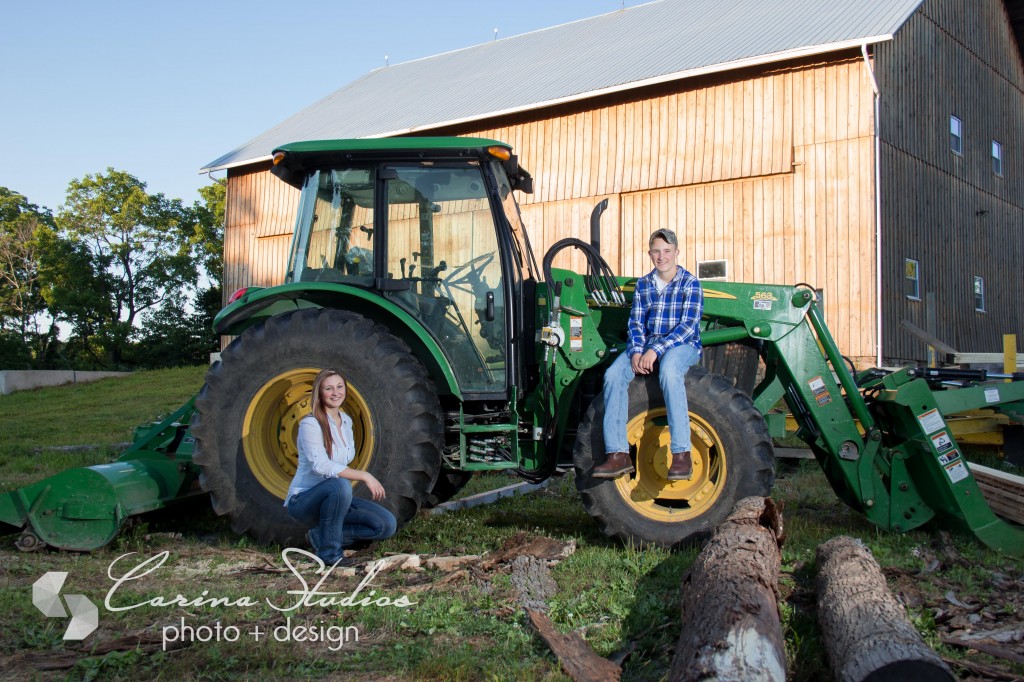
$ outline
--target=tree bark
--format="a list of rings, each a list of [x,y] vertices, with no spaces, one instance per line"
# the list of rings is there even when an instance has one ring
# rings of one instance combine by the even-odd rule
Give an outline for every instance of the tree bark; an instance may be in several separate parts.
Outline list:
[[[784,643],[778,608],[778,589],[783,531],[781,513],[770,498],[751,497],[740,500],[732,513],[717,529],[682,582],[682,631],[668,679],[675,681],[709,680],[747,682],[754,680],[785,680],[786,666]]]
[[[819,545],[817,552],[818,574],[817,583],[819,624],[830,663],[837,682],[882,682],[892,680],[896,682],[935,682],[956,679],[938,655],[926,644],[907,618],[903,608],[889,590],[880,568],[868,549],[852,538],[840,536]]]

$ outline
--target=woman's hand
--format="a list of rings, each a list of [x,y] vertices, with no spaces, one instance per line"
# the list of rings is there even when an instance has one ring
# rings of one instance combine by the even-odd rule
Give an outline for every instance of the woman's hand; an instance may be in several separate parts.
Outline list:
[[[378,500],[384,499],[386,495],[385,489],[373,475],[366,471],[348,467],[338,474],[339,477],[362,482],[366,485],[370,492],[373,499]]]
[[[386,495],[385,490],[378,480],[373,475],[368,472],[362,472],[366,475],[363,481],[367,486],[371,493],[373,500],[382,500]]]

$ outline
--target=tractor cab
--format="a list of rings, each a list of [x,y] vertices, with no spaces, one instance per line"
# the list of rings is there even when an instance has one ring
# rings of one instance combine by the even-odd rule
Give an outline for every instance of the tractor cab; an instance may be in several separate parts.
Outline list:
[[[510,329],[523,328],[531,313],[522,309],[524,282],[535,281],[535,265],[511,190],[530,189],[530,176],[520,169],[506,144],[467,138],[437,138],[429,141],[435,147],[425,154],[421,138],[414,153],[402,151],[408,140],[355,140],[288,145],[276,151],[274,173],[302,190],[285,283],[322,282],[345,284],[377,293],[415,318],[443,350],[464,398],[507,398],[508,386],[517,384],[515,374],[523,371],[510,344]]]

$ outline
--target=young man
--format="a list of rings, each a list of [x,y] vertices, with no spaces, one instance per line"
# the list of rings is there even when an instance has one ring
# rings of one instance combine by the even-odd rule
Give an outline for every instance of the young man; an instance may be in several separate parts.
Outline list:
[[[626,429],[628,415],[628,386],[636,375],[645,375],[657,371],[667,410],[671,445],[672,461],[666,477],[671,481],[690,480],[693,471],[688,410],[684,379],[688,369],[702,356],[699,327],[703,306],[702,288],[696,277],[677,264],[679,252],[677,237],[672,230],[658,229],[649,239],[649,254],[655,269],[637,281],[628,327],[629,341],[626,352],[618,357],[607,370],[604,379],[604,435],[607,460],[593,469],[592,476],[599,478],[614,478],[635,471],[629,452]]]

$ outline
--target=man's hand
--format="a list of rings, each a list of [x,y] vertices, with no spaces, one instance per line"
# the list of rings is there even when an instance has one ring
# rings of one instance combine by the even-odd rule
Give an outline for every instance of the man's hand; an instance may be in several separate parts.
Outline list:
[[[631,357],[632,368],[635,374],[640,374],[644,375],[649,374],[653,371],[654,364],[658,357],[657,353],[653,349],[649,349],[641,355],[636,354]]]

